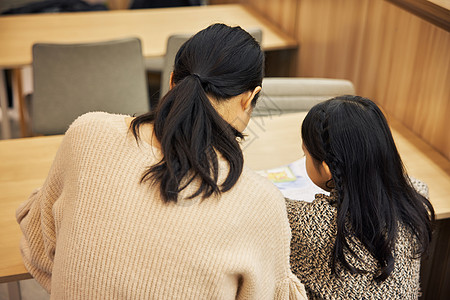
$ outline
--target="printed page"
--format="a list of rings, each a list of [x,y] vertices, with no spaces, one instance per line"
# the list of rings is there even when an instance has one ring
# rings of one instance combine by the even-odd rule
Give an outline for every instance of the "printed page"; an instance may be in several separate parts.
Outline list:
[[[291,164],[268,170],[258,171],[258,173],[272,181],[280,190],[285,197],[294,200],[301,200],[311,202],[315,199],[315,194],[320,193],[329,195],[329,193],[315,185],[309,178],[306,171],[305,162],[305,157],[300,159],[291,163]]]

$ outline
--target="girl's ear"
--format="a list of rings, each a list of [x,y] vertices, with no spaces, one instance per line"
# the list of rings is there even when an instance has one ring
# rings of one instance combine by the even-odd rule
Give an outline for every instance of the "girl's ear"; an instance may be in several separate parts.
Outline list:
[[[324,189],[329,192],[334,188],[335,188],[335,186],[330,169],[328,165],[323,161],[321,165],[321,171],[320,171],[324,179],[326,180],[323,188]]]
[[[329,167],[325,161],[323,161],[321,165],[321,169],[323,170],[324,174],[324,176],[328,179],[326,180],[330,180],[332,179],[332,175]]]

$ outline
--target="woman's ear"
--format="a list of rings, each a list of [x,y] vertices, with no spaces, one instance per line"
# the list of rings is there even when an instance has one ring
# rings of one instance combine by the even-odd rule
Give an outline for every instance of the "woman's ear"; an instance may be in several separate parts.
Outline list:
[[[174,86],[173,79],[173,72],[171,72],[169,82],[169,87],[171,90]]]
[[[257,93],[258,93],[262,90],[261,86],[257,86],[253,91],[247,93],[247,97],[243,97],[241,100],[242,109],[245,111],[249,110],[251,108],[251,104],[253,100]]]

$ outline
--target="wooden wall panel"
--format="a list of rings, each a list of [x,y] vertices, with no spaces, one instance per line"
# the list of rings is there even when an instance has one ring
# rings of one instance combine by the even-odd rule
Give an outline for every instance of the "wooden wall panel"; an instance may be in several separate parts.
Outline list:
[[[367,1],[356,1],[348,6],[349,1],[345,0],[336,0],[334,1],[300,1],[298,17],[298,33],[297,37],[300,45],[299,52],[299,56],[298,75],[309,77],[328,77],[352,79],[354,76],[361,52],[361,41],[364,27],[359,20],[365,16],[361,13],[366,11]]]
[[[450,111],[450,33],[386,1],[352,0],[326,1],[301,0],[298,15],[299,62],[297,72],[297,76],[316,77],[345,78],[353,81],[358,94],[371,98],[381,105],[385,111],[402,121],[405,125],[444,155],[450,159],[450,134],[447,130]]]
[[[210,0],[209,3],[212,4],[224,4],[239,3],[246,4],[250,6],[275,24],[286,33],[292,37],[296,37],[297,26],[296,26],[299,1],[297,0]]]
[[[373,99],[388,113],[395,117],[450,160],[450,132],[448,122],[450,118],[450,33],[386,1],[380,0],[283,0],[276,1],[265,0],[213,0],[209,2],[247,3],[271,20],[287,33],[296,38],[299,42],[295,75],[306,77],[344,78],[353,81],[358,94]]]
[[[389,3],[382,1],[370,1],[368,7],[370,13],[365,21],[360,64],[355,77],[350,78],[355,83],[358,93],[373,99],[378,103],[390,114],[401,120],[404,124],[450,159],[450,135],[447,131],[447,120],[450,113],[450,78],[449,74],[450,64],[450,33],[415,16]]]

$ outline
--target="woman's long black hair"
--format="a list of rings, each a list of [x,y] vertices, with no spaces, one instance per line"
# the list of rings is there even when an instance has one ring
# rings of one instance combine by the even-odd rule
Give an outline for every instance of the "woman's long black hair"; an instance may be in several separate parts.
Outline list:
[[[155,111],[139,116],[132,121],[131,129],[137,140],[139,136],[139,127],[147,123],[153,123],[155,136],[161,145],[163,157],[159,163],[148,168],[142,177],[141,182],[148,181],[159,184],[162,197],[165,202],[177,202],[179,192],[195,179],[200,179],[200,187],[189,197],[193,198],[200,195],[204,198],[230,190],[238,180],[243,168],[243,156],[237,138],[242,138],[242,134],[225,121],[216,111],[210,101],[208,96],[219,102],[255,89],[262,84],[264,73],[264,54],[259,45],[252,36],[240,27],[232,27],[222,24],[214,24],[196,34],[180,47],[175,59],[173,74],[173,87],[161,100]],[[228,162],[229,172],[224,182],[219,186],[218,181],[219,165],[216,150]],[[251,103],[255,105],[257,94]]]
[[[415,255],[420,256],[426,252],[431,240],[434,211],[431,203],[413,188],[401,160],[385,117],[375,103],[368,99],[357,96],[340,96],[315,105],[308,113],[302,124],[302,137],[304,145],[316,163],[325,161],[330,169],[337,197],[338,210],[337,217],[337,234],[332,257],[332,270],[336,275],[336,266],[338,262],[353,273],[363,273],[367,271],[354,268],[348,261],[344,254],[346,252],[356,256],[347,242],[354,236],[360,241],[379,263],[379,268],[375,280],[384,281],[394,269],[394,257],[393,253],[398,234],[399,224],[407,225],[417,240],[418,244]]]

